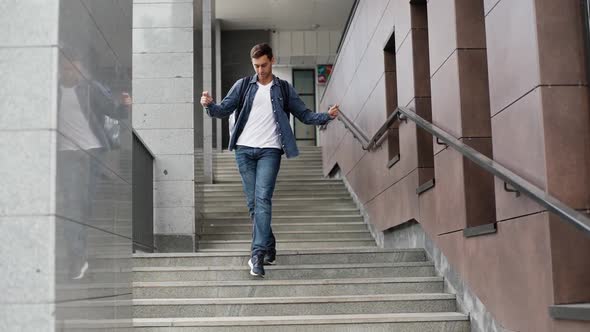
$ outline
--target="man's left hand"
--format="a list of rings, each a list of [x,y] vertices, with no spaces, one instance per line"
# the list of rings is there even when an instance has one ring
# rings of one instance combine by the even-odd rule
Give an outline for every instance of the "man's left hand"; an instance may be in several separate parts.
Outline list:
[[[128,107],[132,105],[132,100],[128,92],[122,92],[121,97],[121,102],[124,106]]]
[[[329,116],[333,119],[335,119],[338,115],[340,110],[339,109],[339,105],[336,104],[331,107],[330,108],[328,112]]]

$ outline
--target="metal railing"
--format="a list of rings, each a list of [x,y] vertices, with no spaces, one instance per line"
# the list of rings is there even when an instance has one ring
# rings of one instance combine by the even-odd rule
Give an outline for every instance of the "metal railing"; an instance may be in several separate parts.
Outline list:
[[[338,118],[344,124],[345,128],[349,130],[353,134],[354,138],[358,140],[361,144],[363,150],[371,150],[380,147],[383,141],[382,139],[393,123],[399,119],[399,109],[390,114],[384,123],[371,138],[368,138],[364,131],[358,127],[355,123],[348,118],[344,113],[340,112]]]
[[[345,128],[351,131],[353,135],[362,145],[364,150],[370,150],[378,147],[389,128],[395,121],[408,119],[412,121],[419,127],[434,136],[439,144],[443,144],[452,148],[490,173],[504,181],[506,189],[508,184],[513,187],[512,191],[524,194],[537,203],[567,222],[582,230],[586,235],[590,236],[590,218],[578,211],[568,206],[546,192],[500,164],[465,144],[442,129],[424,119],[408,108],[402,107],[398,107],[387,119],[381,128],[369,139],[365,133],[341,111],[338,119],[344,123]]]

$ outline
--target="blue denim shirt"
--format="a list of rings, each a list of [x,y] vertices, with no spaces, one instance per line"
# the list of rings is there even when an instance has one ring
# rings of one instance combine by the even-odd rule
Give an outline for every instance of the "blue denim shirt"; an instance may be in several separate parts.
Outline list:
[[[273,75],[273,82],[271,88],[271,101],[275,120],[281,145],[287,157],[292,158],[298,156],[299,152],[296,143],[294,135],[290,125],[288,113],[291,113],[298,119],[305,124],[312,125],[323,125],[329,122],[331,118],[328,113],[315,113],[307,108],[291,84],[288,84],[289,91],[288,110],[283,110],[283,98],[280,86],[280,79]],[[242,132],[248,119],[252,106],[254,98],[258,89],[256,74],[251,77],[250,81],[243,81],[250,85],[245,96],[242,110],[241,110],[233,128],[229,145],[229,151],[234,149],[239,136]],[[211,103],[207,108],[207,114],[212,117],[223,118],[227,117],[233,113],[238,106],[239,100],[239,96],[242,80],[238,80],[232,87],[220,104]]]

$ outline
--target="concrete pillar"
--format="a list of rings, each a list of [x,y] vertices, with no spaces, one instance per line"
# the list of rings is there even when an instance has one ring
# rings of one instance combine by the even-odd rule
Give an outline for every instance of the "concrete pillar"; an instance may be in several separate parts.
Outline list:
[[[194,91],[193,44],[193,3],[164,0],[157,3],[141,3],[137,0],[134,6],[133,37],[133,86],[135,94],[134,103],[134,119],[133,126],[156,156],[155,162],[154,203],[154,229],[156,245],[160,251],[194,251],[195,247],[194,148],[194,138],[195,132],[193,116]]]
[[[51,291],[54,287],[55,247],[55,209],[50,203],[55,196],[51,179],[56,177],[55,164],[52,160],[56,149],[56,104],[57,79],[55,75],[59,50],[56,46],[58,41],[58,24],[59,0],[52,0],[37,4],[14,2],[4,9],[0,17],[0,22],[9,29],[0,35],[0,72],[4,73],[0,86],[0,169],[0,240],[0,283],[8,293],[0,297],[0,330],[18,330],[55,331],[48,326],[55,325],[55,294]],[[44,13],[42,18],[36,13]]]
[[[0,330],[52,332],[74,320],[83,320],[92,312],[93,322],[79,328],[88,329],[104,326],[100,321],[118,319],[122,329],[132,328],[130,308],[118,300],[131,299],[130,269],[132,244],[131,233],[131,115],[128,108],[119,108],[121,92],[130,93],[131,38],[132,0],[113,2],[41,0],[35,1],[3,1],[0,22],[4,29],[0,37],[0,123],[0,285],[4,291],[0,299]],[[120,137],[108,139],[108,133],[102,122],[106,110],[117,122]],[[100,106],[83,102],[91,96],[101,100]],[[102,310],[96,311],[96,301],[101,301]]]

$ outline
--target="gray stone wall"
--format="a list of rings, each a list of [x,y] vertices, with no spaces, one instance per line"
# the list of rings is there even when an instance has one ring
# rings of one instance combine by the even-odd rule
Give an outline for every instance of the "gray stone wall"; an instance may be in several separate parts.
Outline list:
[[[0,300],[0,331],[64,331],[85,329],[90,324],[84,319],[91,319],[101,325],[103,321],[118,319],[120,328],[131,327],[131,310],[129,303],[131,288],[131,112],[122,102],[122,93],[131,94],[131,28],[132,0],[110,1],[68,0],[3,1],[0,21],[6,28],[0,36],[0,72],[4,75],[0,87],[0,234],[0,284],[5,291]],[[95,309],[99,297],[103,310]],[[82,326],[71,323],[77,319]]]
[[[133,86],[135,94],[133,126],[155,155],[154,210],[154,229],[156,246],[161,251],[193,251],[195,230],[194,167],[194,108],[193,0],[181,1],[164,0],[156,2],[147,0],[134,0],[133,35]]]

